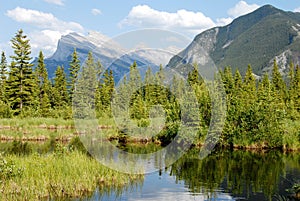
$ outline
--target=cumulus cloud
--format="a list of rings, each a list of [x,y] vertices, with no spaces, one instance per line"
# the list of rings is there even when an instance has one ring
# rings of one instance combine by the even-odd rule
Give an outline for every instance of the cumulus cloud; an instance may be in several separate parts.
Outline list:
[[[299,7],[295,9],[294,8],[294,12],[300,12],[300,7]]]
[[[38,50],[43,50],[46,54],[50,54],[54,52],[56,48],[57,43],[61,36],[72,32],[84,33],[84,28],[79,24],[75,22],[67,22],[60,20],[50,13],[45,13],[40,11],[22,8],[17,6],[15,9],[9,10],[6,13],[7,16],[18,22],[31,25],[36,27],[35,31],[28,34],[31,41],[32,51],[34,55]]]
[[[31,40],[31,45],[32,49],[38,51],[41,49],[42,49],[46,52],[53,52],[56,50],[56,46],[58,41],[61,37],[62,33],[58,31],[48,30],[43,30],[41,31],[37,31],[31,32],[28,36]],[[66,34],[68,33],[67,31]]]
[[[252,12],[258,8],[259,8],[259,5],[255,4],[248,4],[248,3],[244,1],[241,1],[239,2],[232,8],[228,10],[228,15],[234,18],[236,18],[242,15],[248,14],[248,13]]]
[[[31,24],[40,28],[45,28],[53,30],[59,30],[63,31],[64,30],[69,29],[77,31],[83,31],[83,27],[79,24],[74,22],[67,22],[57,19],[54,15],[50,13],[46,13],[35,10],[27,9],[19,7],[14,8],[16,9],[8,10],[6,13],[7,16],[13,19],[18,22]]]
[[[91,13],[96,16],[99,15],[103,14],[102,13],[101,10],[95,8],[91,10]]]
[[[63,0],[44,0],[44,1],[49,3],[58,5],[63,6],[64,5]]]
[[[227,18],[218,18],[216,21],[216,25],[221,26],[223,26],[229,24],[233,21],[233,18],[229,17]]]
[[[171,13],[163,11],[159,11],[152,8],[147,5],[139,5],[134,7],[133,7],[125,19],[122,20],[119,24],[120,27],[126,26],[145,27],[151,27],[168,29],[175,30],[184,30],[191,33],[198,33],[211,27],[216,26],[212,19],[206,16],[200,12],[196,12],[188,11],[183,9],[179,10],[175,13]]]

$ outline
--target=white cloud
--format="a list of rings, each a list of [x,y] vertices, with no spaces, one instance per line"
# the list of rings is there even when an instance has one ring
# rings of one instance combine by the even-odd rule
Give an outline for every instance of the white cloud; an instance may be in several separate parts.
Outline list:
[[[241,1],[239,2],[232,8],[228,10],[228,15],[234,18],[236,18],[242,15],[248,14],[248,13],[252,12],[258,8],[259,8],[259,5],[255,4],[251,4],[251,5],[244,1]]]
[[[295,9],[294,8],[294,12],[300,12],[300,7],[299,7]]]
[[[96,16],[99,15],[103,14],[102,13],[101,10],[95,8],[91,10],[91,13]]]
[[[36,50],[33,53],[38,51],[42,49],[47,53],[48,52],[53,52],[56,50],[56,46],[58,41],[61,37],[61,35],[65,35],[64,34],[58,31],[48,30],[43,30],[41,31],[37,31],[31,32],[28,36],[31,40],[31,46],[33,50]],[[69,32],[67,31],[64,33],[66,34]]]
[[[69,29],[77,31],[83,31],[83,27],[79,24],[74,22],[67,22],[57,19],[54,15],[50,13],[46,13],[35,10],[27,9],[19,7],[14,8],[16,9],[8,10],[6,13],[7,16],[13,19],[18,22],[31,24],[40,28],[44,28],[54,30],[58,30],[63,31],[67,29]]]
[[[59,40],[61,36],[72,32],[84,33],[84,28],[80,24],[73,22],[67,22],[60,20],[50,13],[45,13],[40,11],[22,8],[17,6],[15,9],[9,10],[6,13],[7,16],[18,22],[31,25],[36,27],[36,30],[27,34],[31,42],[33,56],[36,56],[37,51],[41,50],[48,56],[54,52],[56,48],[58,40]]]
[[[233,20],[233,18],[229,17],[227,18],[219,18],[216,20],[216,24],[219,26],[222,26],[230,24]]]
[[[120,27],[127,26],[144,27],[142,28],[151,27],[168,29],[180,31],[185,31],[191,33],[198,33],[202,31],[215,26],[215,24],[212,19],[206,16],[200,12],[196,12],[188,11],[183,9],[179,10],[175,13],[171,13],[163,11],[160,11],[153,9],[147,5],[140,5],[133,7],[125,19],[122,20],[119,24]]]
[[[58,5],[63,6],[64,5],[63,0],[43,0],[46,2]]]

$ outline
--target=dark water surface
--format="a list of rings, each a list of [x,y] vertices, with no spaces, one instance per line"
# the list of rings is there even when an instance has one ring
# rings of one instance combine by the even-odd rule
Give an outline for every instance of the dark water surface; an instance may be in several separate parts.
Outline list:
[[[117,190],[97,189],[91,197],[82,199],[91,201],[94,200],[157,200],[161,201],[190,200],[251,200],[255,201],[259,200],[292,200],[294,199],[288,191],[295,183],[300,181],[300,153],[286,153],[276,150],[261,152],[255,152],[239,150],[235,151],[225,150],[218,150],[202,160],[199,159],[199,149],[193,149],[171,166],[161,171],[145,175],[144,181],[139,185]]]

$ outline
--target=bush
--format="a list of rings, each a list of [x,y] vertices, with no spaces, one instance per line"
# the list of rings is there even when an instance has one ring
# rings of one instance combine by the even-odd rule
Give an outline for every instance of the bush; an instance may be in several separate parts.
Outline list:
[[[0,156],[0,180],[8,180],[15,177],[21,177],[23,175],[24,169],[25,168],[20,168],[16,167],[15,162],[11,160],[6,160],[1,154]]]
[[[6,104],[2,101],[0,101],[0,118],[11,118],[13,113],[9,105]]]

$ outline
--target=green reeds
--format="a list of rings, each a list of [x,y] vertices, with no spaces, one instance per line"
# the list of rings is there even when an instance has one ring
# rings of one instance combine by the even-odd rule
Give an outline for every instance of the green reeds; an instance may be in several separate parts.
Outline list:
[[[53,198],[79,198],[90,194],[99,186],[105,187],[104,189],[116,188],[128,185],[142,179],[142,175],[130,175],[121,173],[110,169],[100,164],[100,163],[83,153],[78,151],[66,152],[60,154],[56,151],[47,155],[33,154],[21,157],[14,155],[10,155],[6,156],[5,160],[14,162],[16,168],[22,169],[22,175],[6,179],[1,179],[0,184],[0,200],[47,200]]]

